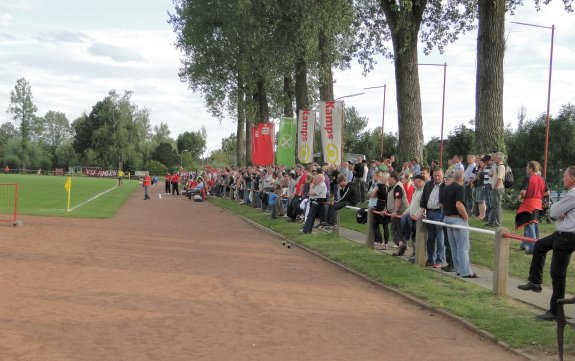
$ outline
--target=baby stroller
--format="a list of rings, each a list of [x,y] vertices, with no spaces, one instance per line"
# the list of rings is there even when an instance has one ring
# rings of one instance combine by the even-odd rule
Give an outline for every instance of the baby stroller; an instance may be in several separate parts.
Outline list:
[[[304,211],[299,207],[301,203],[304,198],[300,196],[295,196],[289,201],[286,213],[291,222],[295,222],[295,221],[299,215],[303,214]]]

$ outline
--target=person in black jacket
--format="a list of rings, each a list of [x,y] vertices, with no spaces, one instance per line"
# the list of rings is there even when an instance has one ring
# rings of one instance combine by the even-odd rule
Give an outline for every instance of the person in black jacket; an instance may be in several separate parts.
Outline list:
[[[358,201],[358,193],[357,189],[353,183],[348,182],[346,175],[339,175],[337,181],[339,188],[339,200],[329,205],[328,212],[328,226],[325,228],[330,228],[336,225],[336,211],[341,209],[347,206],[355,206]]]
[[[441,207],[442,202],[441,195],[445,187],[443,180],[443,170],[439,167],[433,168],[433,177],[424,186],[420,204],[420,208],[424,209],[426,218],[430,220],[443,222],[443,213]],[[426,224],[427,230],[427,238],[426,242],[427,248],[427,255],[426,266],[431,266],[435,268],[439,268],[444,267],[446,271],[452,271],[453,267],[448,267],[453,264],[449,261],[447,268],[443,266],[445,259],[445,240],[443,227],[430,224]]]

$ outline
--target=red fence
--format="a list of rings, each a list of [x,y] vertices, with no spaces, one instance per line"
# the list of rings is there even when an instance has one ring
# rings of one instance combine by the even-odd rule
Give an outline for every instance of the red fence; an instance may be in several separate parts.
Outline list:
[[[9,222],[15,224],[17,219],[18,188],[18,184],[0,184],[0,222]]]

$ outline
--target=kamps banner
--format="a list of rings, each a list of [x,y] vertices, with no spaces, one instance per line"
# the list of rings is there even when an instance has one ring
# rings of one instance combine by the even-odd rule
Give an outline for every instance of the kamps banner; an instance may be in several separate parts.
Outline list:
[[[299,112],[297,134],[298,154],[298,158],[300,162],[304,164],[313,162],[314,133],[315,127],[316,115],[315,111],[305,110],[300,110]]]
[[[280,120],[278,136],[277,143],[277,164],[284,165],[289,168],[295,164],[295,151],[296,133],[297,129],[296,124],[296,120],[293,118],[287,118],[285,117]]]
[[[320,101],[319,105],[320,127],[323,150],[324,163],[339,165],[341,163],[342,145],[343,119],[343,102],[327,101]]]
[[[252,163],[257,166],[268,166],[273,165],[274,159],[274,123],[258,123],[257,126],[252,128]]]

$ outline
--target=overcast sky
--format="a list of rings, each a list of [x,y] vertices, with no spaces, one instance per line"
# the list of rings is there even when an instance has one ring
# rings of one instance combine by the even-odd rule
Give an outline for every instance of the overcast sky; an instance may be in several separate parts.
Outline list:
[[[24,77],[30,82],[38,114],[43,115],[50,110],[61,111],[72,121],[105,97],[109,90],[133,90],[133,103],[150,110],[152,126],[167,122],[174,138],[181,132],[199,130],[203,124],[208,132],[207,149],[219,147],[221,139],[235,132],[235,122],[229,116],[220,123],[205,110],[202,95],[191,92],[177,77],[180,55],[174,47],[175,35],[167,21],[167,13],[173,9],[172,0],[0,0],[0,124],[11,120],[5,111],[9,103],[9,95],[18,78]],[[574,81],[575,77],[575,14],[564,12],[561,1],[556,0],[536,13],[531,2],[506,19],[506,39],[504,111],[505,123],[516,127],[518,108],[526,106],[528,119],[532,119],[546,111],[551,30],[530,27],[509,23],[516,21],[556,27],[551,100],[551,115],[556,114],[562,104],[575,103]],[[444,137],[458,125],[475,118],[475,98],[476,32],[472,31],[447,48],[444,54],[434,53],[427,57],[420,52],[419,63],[447,63]],[[361,65],[353,64],[351,69],[335,72],[335,97],[361,92],[365,95],[345,99],[347,106],[355,106],[361,115],[368,117],[370,129],[382,124],[383,89],[365,90],[361,88],[387,84],[385,132],[397,132],[397,121],[395,83],[391,60],[381,59],[374,70],[364,78]],[[443,67],[421,66],[420,73],[425,141],[440,135]]]

